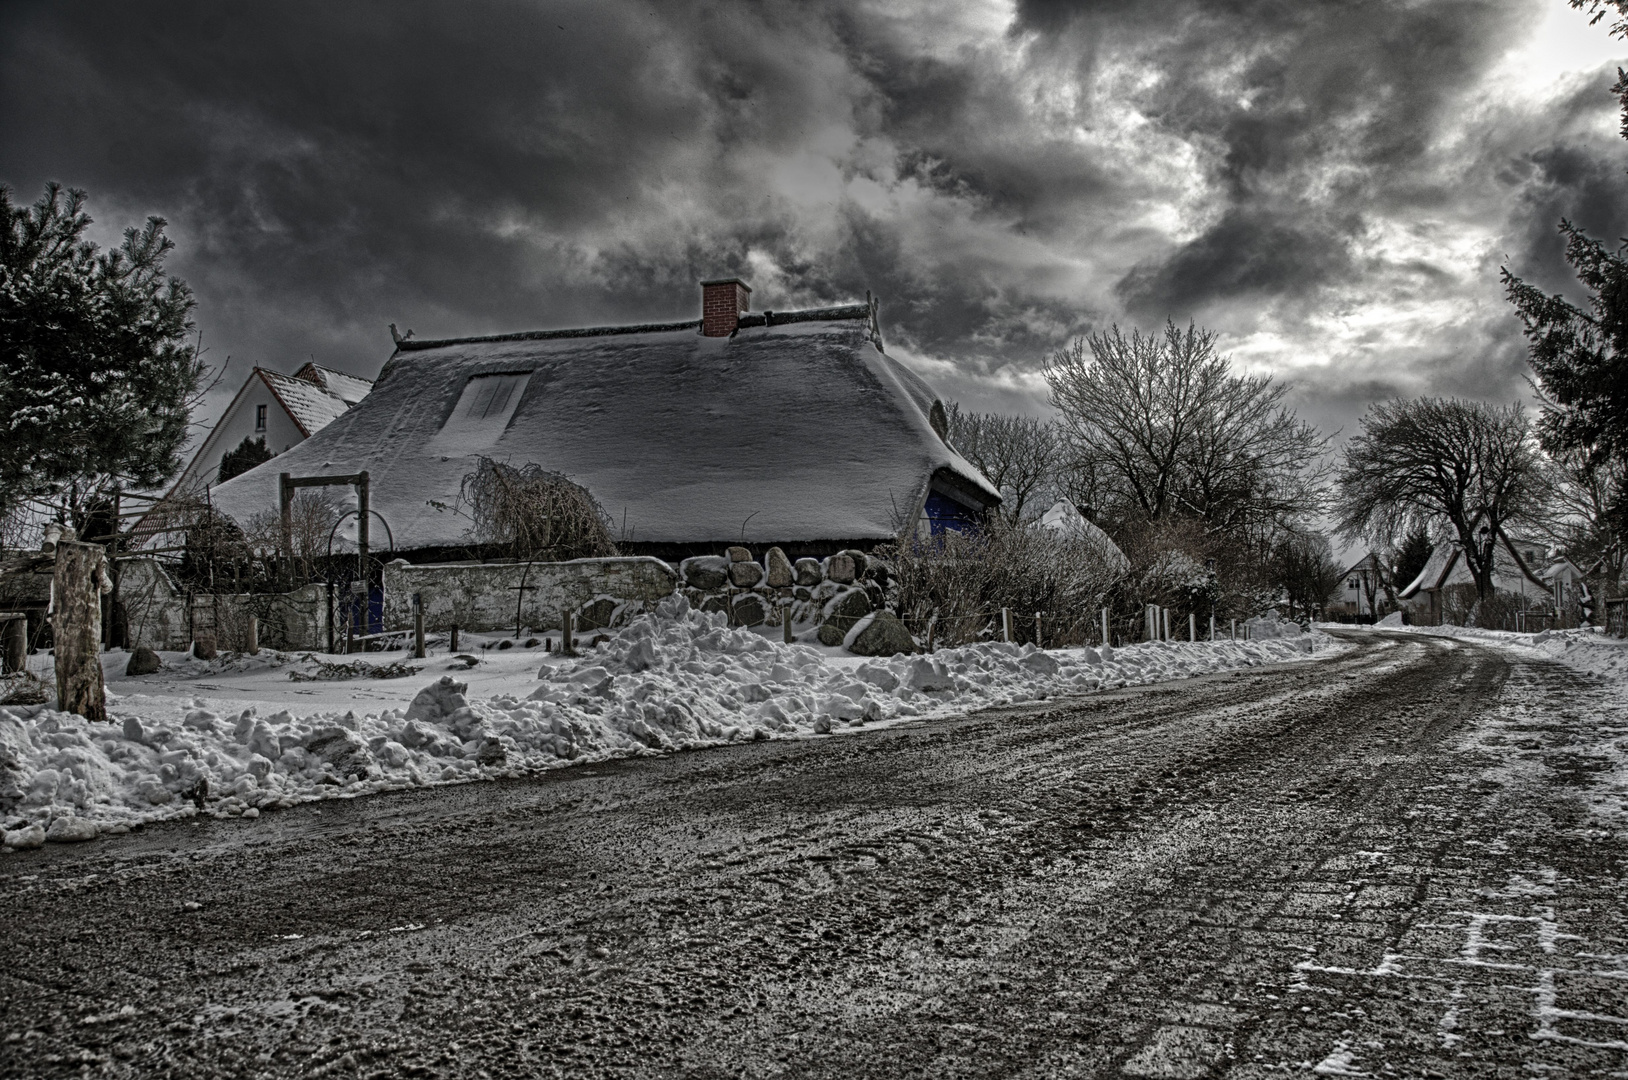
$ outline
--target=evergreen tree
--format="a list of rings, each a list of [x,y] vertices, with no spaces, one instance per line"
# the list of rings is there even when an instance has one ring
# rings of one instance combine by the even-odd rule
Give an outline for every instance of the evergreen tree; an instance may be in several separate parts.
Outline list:
[[[143,228],[128,228],[119,247],[102,252],[82,237],[91,219],[84,211],[85,193],[51,184],[31,208],[13,204],[10,190],[0,185],[0,515],[29,497],[49,497],[66,505],[71,523],[82,530],[89,510],[115,486],[146,488],[160,485],[178,470],[193,398],[203,373],[196,348],[188,343],[194,299],[185,282],[164,275],[163,258],[173,247],[162,218],[150,217]]]
[[[1566,258],[1589,297],[1583,308],[1558,295],[1547,295],[1503,268],[1502,281],[1522,323],[1537,384],[1545,399],[1538,430],[1544,448],[1587,474],[1613,480],[1628,471],[1628,258],[1628,246],[1612,251],[1565,219],[1558,226],[1567,240]],[[1613,11],[1619,17],[1610,26],[1611,36],[1628,37],[1628,0],[1570,0],[1573,7],[1589,11],[1596,23]],[[1607,498],[1608,530],[1618,534],[1628,528],[1628,487],[1614,482]],[[1628,74],[1619,69],[1617,83],[1611,88],[1622,104],[1622,135],[1628,139]]]
[[[255,467],[263,462],[271,460],[275,455],[267,446],[264,437],[254,438],[246,436],[236,448],[228,451],[223,455],[218,474],[218,482],[222,483]]]

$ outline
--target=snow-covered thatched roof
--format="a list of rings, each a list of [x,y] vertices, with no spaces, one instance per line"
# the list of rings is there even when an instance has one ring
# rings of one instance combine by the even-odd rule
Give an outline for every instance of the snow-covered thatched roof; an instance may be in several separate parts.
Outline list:
[[[387,519],[397,551],[470,544],[472,520],[458,509],[460,487],[480,456],[558,471],[591,490],[626,541],[663,544],[886,540],[910,526],[931,487],[977,507],[998,503],[998,491],[936,433],[929,418],[935,395],[920,378],[883,352],[872,305],[745,316],[731,337],[702,337],[697,322],[401,343],[365,399],[287,453],[215,489],[214,505],[240,521],[277,509],[279,472],[303,476],[369,472],[371,505]]]
[[[1129,569],[1130,562],[1116,543],[1098,526],[1087,518],[1072,504],[1060,500],[1052,505],[1040,519],[1040,525],[1066,537],[1081,539],[1099,551],[1104,559],[1117,570],[1122,573]]]

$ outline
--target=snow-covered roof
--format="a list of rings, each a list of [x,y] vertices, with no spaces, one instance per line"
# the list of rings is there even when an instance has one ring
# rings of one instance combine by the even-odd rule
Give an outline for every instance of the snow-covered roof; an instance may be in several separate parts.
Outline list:
[[[283,405],[302,433],[309,437],[325,427],[349,409],[350,405],[337,394],[314,382],[264,369],[256,369]]]
[[[1467,564],[1462,560],[1459,546],[1450,540],[1437,544],[1419,575],[1398,593],[1400,599],[1411,599],[1422,590],[1440,588],[1448,584],[1471,582]],[[1539,565],[1529,562],[1519,552],[1534,550],[1541,553],[1544,549],[1540,543],[1519,538],[1501,537],[1494,550],[1493,569],[1495,583],[1501,588],[1519,587],[1519,580],[1523,579],[1539,586],[1547,586],[1545,578],[1539,575]]]
[[[1082,514],[1078,508],[1066,501],[1060,500],[1047,510],[1040,520],[1040,525],[1063,535],[1081,537],[1101,552],[1104,558],[1122,572],[1129,569],[1129,560],[1109,535]]]
[[[733,337],[702,337],[696,322],[401,343],[362,402],[286,453],[214,490],[215,506],[241,521],[277,507],[277,474],[328,475],[369,471],[371,505],[387,519],[398,551],[468,544],[472,521],[456,509],[463,479],[482,455],[516,465],[534,463],[584,484],[601,502],[625,541],[655,543],[881,540],[898,535],[916,516],[936,472],[951,489],[998,504],[999,491],[934,432],[928,417],[935,395],[920,378],[881,350],[873,306],[856,305],[815,311],[744,315]]]
[[[367,395],[373,385],[371,381],[311,363],[307,363],[294,373],[294,377],[315,383],[349,405],[354,405]]]

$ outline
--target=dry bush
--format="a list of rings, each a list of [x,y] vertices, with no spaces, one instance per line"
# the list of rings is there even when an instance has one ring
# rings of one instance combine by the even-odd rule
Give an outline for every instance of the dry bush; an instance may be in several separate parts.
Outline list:
[[[915,538],[878,548],[875,554],[888,563],[894,583],[893,607],[912,632],[923,637],[932,623],[935,643],[954,646],[997,634],[1000,608],[1012,608],[1017,640],[1028,641],[1034,638],[1034,614],[1043,612],[1048,643],[1082,637],[1094,623],[1100,604],[1121,576],[1113,557],[1086,537],[1065,535],[1037,526],[1010,526],[996,519],[978,533],[947,532],[928,539]]]
[[[553,561],[617,555],[609,517],[591,493],[559,473],[547,471],[532,462],[518,468],[481,456],[476,471],[465,476],[461,490],[462,498],[469,503],[478,542],[504,546],[515,559],[544,559]]]
[[[292,560],[291,574],[285,576],[296,585],[319,579],[325,566],[330,537],[343,512],[331,488],[305,488],[296,490],[290,505]],[[250,520],[245,531],[246,545],[263,559],[269,556],[281,557],[281,518],[275,511],[257,515]]]

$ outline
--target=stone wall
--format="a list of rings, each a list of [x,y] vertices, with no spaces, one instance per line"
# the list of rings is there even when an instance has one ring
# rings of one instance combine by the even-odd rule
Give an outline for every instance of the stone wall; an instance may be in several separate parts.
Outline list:
[[[765,550],[760,561],[745,546],[732,546],[722,555],[687,558],[680,564],[684,596],[700,610],[728,613],[733,625],[752,627],[766,625],[784,628],[789,617],[794,640],[800,633],[829,646],[845,645],[861,655],[885,655],[913,651],[915,646],[902,624],[885,610],[889,574],[885,564],[872,555],[849,549],[822,560],[806,558],[791,562],[777,546]]]
[[[142,557],[118,559],[119,601],[124,609],[130,648],[144,646],[158,650],[175,651],[188,649],[196,636],[213,636],[219,650],[240,651],[246,648],[249,615],[259,617],[259,641],[262,647],[286,650],[327,650],[327,598],[324,584],[311,584],[284,594],[189,594],[179,587],[156,559]]]
[[[427,628],[440,631],[454,625],[474,632],[513,631],[518,626],[540,632],[560,629],[565,611],[576,612],[582,630],[611,624],[619,611],[651,605],[673,592],[680,578],[666,562],[650,557],[577,559],[569,562],[408,564],[404,559],[387,564],[384,571],[384,624],[387,629],[410,627],[413,621],[412,596],[422,594]]]

